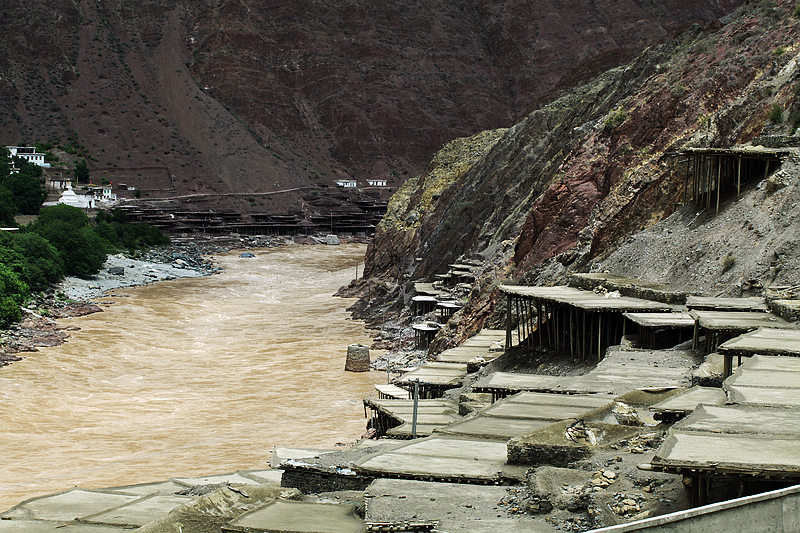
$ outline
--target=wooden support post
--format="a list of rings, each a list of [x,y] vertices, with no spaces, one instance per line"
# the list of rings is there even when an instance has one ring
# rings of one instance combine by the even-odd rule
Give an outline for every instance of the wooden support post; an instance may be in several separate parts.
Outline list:
[[[531,336],[531,350],[535,349],[536,340],[535,336],[536,330],[536,326],[534,314],[535,309],[534,308],[534,303],[532,299],[528,301],[529,312],[530,322],[530,328],[532,333]]]
[[[712,178],[711,174],[713,165],[713,159],[709,157],[706,163],[706,209],[709,209],[711,204],[711,188]]]
[[[727,353],[723,355],[724,362],[723,373],[723,379],[724,379],[732,375],[732,364],[733,356]]]
[[[740,154],[738,157],[737,171],[736,175],[737,183],[737,200],[739,199],[740,191],[741,174],[742,158]]]
[[[687,203],[688,191],[689,186],[690,164],[690,160],[691,159],[687,158],[686,163],[686,167],[684,183],[683,202],[684,207]]]
[[[418,378],[414,383],[413,392],[413,397],[412,420],[412,438],[416,438],[417,419],[418,415],[419,389],[420,384]]]
[[[552,310],[549,304],[545,302],[545,315],[547,319],[546,327],[547,331],[548,343],[548,350],[552,349],[553,345],[553,334],[552,329],[553,323]]]
[[[721,185],[722,160],[722,156],[718,156],[717,174],[716,183],[717,190],[716,207],[716,214],[720,213],[719,212]]]
[[[601,343],[602,321],[602,313],[597,313],[597,321],[598,325],[597,332],[597,360],[600,361],[601,359]]]
[[[511,327],[512,321],[511,311],[512,303],[512,295],[508,293],[507,298],[507,303],[506,326],[506,345],[505,347],[507,351],[512,347],[513,343]]]
[[[574,330],[574,322],[573,311],[572,307],[569,310],[570,317],[569,326],[570,350],[571,359],[575,359],[575,352],[573,340]]]
[[[705,475],[699,475],[698,478],[698,505],[701,506],[707,505],[709,501],[709,476]]]
[[[695,350],[699,349],[698,348],[699,334],[699,329],[698,322],[695,318],[693,334],[693,339],[692,348]]]
[[[536,303],[537,309],[537,326],[539,341],[539,345],[540,351],[543,351],[542,315],[542,307],[541,303],[537,301]]]
[[[556,353],[560,354],[561,346],[561,340],[559,319],[559,315],[560,307],[555,304],[553,309],[554,325],[555,345]]]

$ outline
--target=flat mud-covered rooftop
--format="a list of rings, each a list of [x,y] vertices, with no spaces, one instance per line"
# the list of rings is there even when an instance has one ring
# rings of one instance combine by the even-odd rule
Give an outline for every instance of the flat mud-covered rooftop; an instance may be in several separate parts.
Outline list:
[[[666,440],[651,462],[655,468],[680,474],[690,470],[718,474],[746,474],[776,478],[800,480],[800,413],[787,409],[746,406],[717,406],[701,405],[685,419],[675,424]]]
[[[620,395],[635,390],[646,388],[669,388],[688,387],[691,383],[691,371],[698,362],[694,352],[677,350],[635,350],[612,347],[607,353],[605,358],[592,370],[586,374],[578,376],[559,376],[498,372],[477,381],[472,387],[479,392],[489,392],[496,396],[500,397],[520,391],[529,391]]]
[[[388,451],[379,451],[356,462],[352,469],[359,474],[371,477],[382,477],[425,480],[437,480],[478,484],[506,484],[512,475],[517,479],[524,477],[524,469],[507,467],[506,462],[506,441],[491,441],[475,439],[431,436],[427,438],[416,440]]]
[[[777,406],[791,408],[800,408],[800,358],[775,356],[766,356],[756,355],[751,358],[745,360],[735,374],[724,381],[723,386],[731,403],[750,405]]]
[[[450,425],[437,430],[437,434],[471,437],[506,441],[511,438],[551,424],[557,421],[572,418],[583,418],[593,411],[605,407],[610,407],[612,399],[607,397],[588,395],[572,395],[529,392],[521,392],[497,402],[479,412],[476,416]]]

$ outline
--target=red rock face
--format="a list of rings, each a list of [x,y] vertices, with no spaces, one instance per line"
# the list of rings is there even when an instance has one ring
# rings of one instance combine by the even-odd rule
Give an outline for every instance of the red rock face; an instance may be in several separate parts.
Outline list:
[[[78,135],[97,168],[161,166],[174,176],[176,193],[279,190],[328,184],[339,176],[385,177],[395,186],[422,169],[433,153],[449,139],[513,123],[528,107],[635,55],[642,47],[665,38],[695,22],[707,24],[728,11],[737,1],[594,2],[590,0],[531,2],[444,0],[404,2],[205,0],[185,4],[170,0],[53,2],[12,0],[0,6],[0,29],[6,37],[0,45],[0,95],[8,96],[1,105],[8,120],[0,136],[5,143]],[[297,195],[288,194],[262,209],[300,202]]]
[[[748,141],[760,133],[766,124],[765,112],[776,100],[786,109],[792,107],[791,93],[797,91],[796,83],[791,82],[773,98],[770,89],[753,84],[762,73],[773,77],[788,59],[775,52],[791,43],[799,21],[789,15],[794,5],[790,2],[779,2],[775,8],[756,9],[694,43],[685,52],[673,52],[659,72],[636,85],[635,91],[618,102],[626,111],[625,121],[615,128],[596,132],[575,145],[559,169],[560,174],[535,201],[520,233],[513,260],[520,271],[527,271],[569,249],[582,242],[589,245],[587,259],[600,256],[614,249],[624,237],[670,214],[681,205],[684,192],[684,173],[669,164],[663,154],[682,144],[713,120],[714,125],[700,142],[706,145],[727,146]]]

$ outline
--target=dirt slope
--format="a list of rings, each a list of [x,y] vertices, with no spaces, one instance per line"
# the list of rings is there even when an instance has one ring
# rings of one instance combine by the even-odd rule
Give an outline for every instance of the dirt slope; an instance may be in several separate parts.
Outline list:
[[[449,139],[511,124],[528,106],[635,55],[644,45],[667,38],[693,23],[710,24],[741,1],[737,0],[651,2],[632,0],[611,4],[586,0],[539,3],[535,8],[521,0],[496,2],[427,0],[409,3],[341,1],[329,2],[286,2],[243,0],[167,0],[29,1],[11,0],[0,7],[0,112],[4,117],[0,143],[32,142],[75,135],[91,166],[130,182],[152,180],[175,195],[199,192],[255,192],[328,185],[337,177],[385,177],[395,186],[421,171],[433,153]],[[298,194],[258,199],[252,210],[299,204]]]

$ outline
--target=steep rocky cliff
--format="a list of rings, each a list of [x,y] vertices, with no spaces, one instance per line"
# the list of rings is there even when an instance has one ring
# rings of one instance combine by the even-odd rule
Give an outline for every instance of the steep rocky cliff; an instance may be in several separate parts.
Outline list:
[[[32,142],[74,136],[93,169],[125,170],[129,176],[166,175],[173,194],[266,191],[329,185],[334,178],[384,176],[395,186],[421,171],[434,152],[448,140],[513,123],[529,107],[637,54],[646,44],[663,41],[694,23],[711,24],[742,0],[649,2],[644,0],[555,2],[435,0],[408,3],[344,1],[327,2],[301,1],[207,0],[188,2],[177,0],[11,1],[0,6],[0,112],[3,116],[1,143]],[[258,199],[260,210],[301,203],[300,194]]]
[[[665,155],[683,146],[730,146],[766,133],[792,133],[800,123],[800,73],[797,40],[800,12],[793,1],[764,1],[746,5],[724,19],[721,27],[689,31],[672,43],[652,47],[626,66],[612,69],[558,99],[535,110],[508,130],[479,160],[443,191],[413,232],[417,244],[410,252],[417,260],[404,262],[399,277],[396,264],[387,269],[384,253],[403,237],[382,226],[368,253],[367,273],[373,276],[392,275],[399,281],[430,278],[461,256],[484,258],[494,277],[507,276],[533,283],[562,283],[570,272],[601,268],[661,282],[672,264],[687,257],[669,253],[669,239],[659,241],[664,253],[643,253],[658,241],[627,238],[680,210],[684,221],[696,218],[690,207],[683,208],[684,176]],[[700,269],[695,273],[673,269],[669,281],[683,286],[694,275],[688,289],[735,293],[737,280],[770,275],[764,282],[800,282],[788,251],[796,244],[787,236],[800,228],[794,212],[793,180],[779,198],[753,197],[737,207],[738,215],[763,221],[760,209],[782,222],[753,223],[762,229],[775,226],[787,235],[769,240],[773,244],[747,249],[741,242],[730,248],[757,256],[729,275],[725,287],[716,285],[719,268]],[[465,327],[474,327],[491,314],[492,286],[487,282],[474,294],[466,314]],[[681,252],[707,244],[714,237],[699,230],[683,242]],[[769,264],[781,255],[780,247],[787,262],[769,272]],[[657,257],[658,267],[648,270],[646,261]],[[624,247],[638,243],[638,254]],[[722,209],[734,209],[729,198]],[[720,250],[709,254],[716,263]],[[725,232],[715,225],[716,236]],[[607,257],[616,250],[616,261]]]

